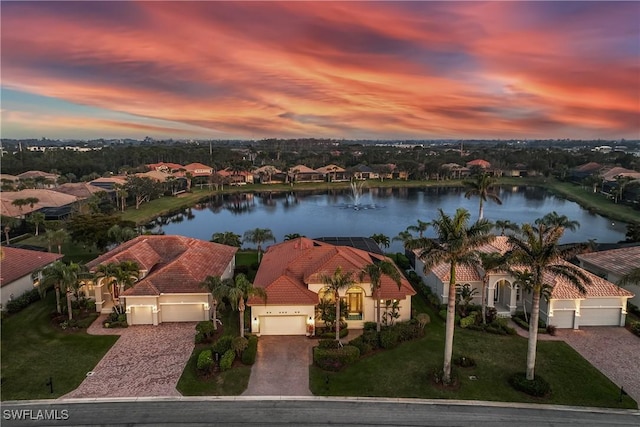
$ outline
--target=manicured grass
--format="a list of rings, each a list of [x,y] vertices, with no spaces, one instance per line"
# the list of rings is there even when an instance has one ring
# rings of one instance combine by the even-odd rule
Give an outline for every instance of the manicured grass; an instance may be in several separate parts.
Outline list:
[[[258,255],[257,251],[238,251],[236,254],[236,266],[250,266],[254,264],[258,263]]]
[[[454,368],[454,374],[459,377],[460,387],[456,389],[444,389],[434,386],[431,381],[432,373],[442,368],[444,340],[444,324],[432,310],[427,310],[433,322],[428,326],[425,338],[403,344],[396,348],[367,357],[337,373],[325,372],[314,366],[310,366],[310,388],[315,395],[351,396],[406,397],[541,403],[583,406],[623,408],[637,408],[637,404],[627,395],[619,402],[619,388],[592,366],[568,345],[562,342],[539,341],[538,346],[536,373],[544,378],[551,384],[552,392],[550,396],[538,399],[516,391],[507,382],[510,375],[516,372],[525,372],[527,340],[516,336],[502,336],[457,328],[454,340],[454,358],[463,355],[474,358],[477,364],[474,368]],[[417,312],[425,311],[416,305]],[[478,378],[473,381],[470,376]]]
[[[164,197],[142,204],[136,211],[135,206],[129,206],[121,215],[122,220],[132,221],[139,225],[145,224],[153,220],[159,216],[166,215],[179,210],[188,208],[193,206],[210,195],[215,193],[210,191],[201,189],[192,189],[192,193],[185,193],[175,197]]]
[[[71,261],[81,263],[85,263],[97,257],[100,253],[96,247],[86,248],[68,239],[62,246],[62,253],[64,256],[63,261],[67,262]],[[20,241],[19,244],[37,246],[48,249],[48,244],[45,235],[41,234],[38,236],[34,236]],[[53,246],[52,251],[57,254],[57,246]]]
[[[1,354],[1,367],[2,377],[1,400],[56,398],[68,393],[78,387],[85,378],[87,373],[93,369],[118,338],[117,336],[91,336],[83,332],[63,332],[52,327],[49,315],[55,306],[55,298],[51,292],[45,300],[36,303],[2,321]],[[53,383],[53,394],[46,383],[51,376]]]

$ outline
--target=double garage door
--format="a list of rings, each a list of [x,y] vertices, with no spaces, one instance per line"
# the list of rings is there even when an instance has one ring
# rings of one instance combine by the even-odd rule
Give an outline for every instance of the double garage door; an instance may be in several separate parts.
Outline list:
[[[297,316],[260,316],[260,335],[305,335],[306,331],[306,316],[295,315]]]

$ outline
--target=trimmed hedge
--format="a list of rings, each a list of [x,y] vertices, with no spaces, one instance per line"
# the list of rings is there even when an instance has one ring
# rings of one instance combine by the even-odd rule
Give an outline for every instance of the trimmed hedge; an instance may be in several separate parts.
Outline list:
[[[631,321],[630,324],[630,328],[633,333],[638,336],[640,336],[640,321]]]
[[[418,313],[415,318],[418,323],[424,328],[424,326],[428,325],[431,321],[431,320],[430,316],[426,313]]]
[[[357,361],[360,356],[360,352],[357,347],[350,345],[343,346],[345,347],[334,349],[324,349],[318,347],[314,348],[313,357],[315,365],[324,370],[333,371],[338,371],[344,367]]]
[[[476,316],[474,315],[470,315],[470,316],[463,318],[460,321],[460,327],[462,328],[466,328],[472,325],[475,325],[476,323]]]
[[[206,372],[210,371],[214,363],[211,350],[204,350],[200,352],[197,361],[197,369],[200,371]]]
[[[213,323],[210,321],[200,321],[196,326],[196,331],[203,334],[205,338],[206,337],[211,336],[215,331]]]
[[[321,339],[318,344],[319,349],[320,348],[327,349],[335,349],[340,347],[340,342],[334,339],[333,340],[329,339]]]
[[[233,350],[229,350],[225,352],[220,360],[220,369],[221,371],[225,371],[230,369],[235,359],[235,353]]]
[[[248,346],[248,342],[247,338],[238,336],[239,337],[235,337],[232,341],[231,348],[239,358],[241,355],[247,347]]]
[[[257,336],[252,336],[248,337],[247,347],[242,353],[241,360],[243,364],[248,365],[254,365],[257,353],[258,340]]]
[[[335,331],[331,332],[326,332],[319,335],[320,338],[324,338],[329,339],[334,338],[335,340]],[[342,338],[346,337],[349,333],[348,328],[341,328],[339,332],[339,337]]]
[[[400,339],[398,331],[396,328],[389,328],[381,331],[379,340],[380,342],[380,347],[386,349],[391,349],[395,347],[399,344]]]
[[[25,308],[34,302],[40,300],[40,296],[37,287],[33,289],[25,292],[16,298],[14,298],[5,304],[6,310],[9,314],[13,314],[23,310]]]
[[[359,348],[360,354],[362,356],[369,353],[373,351],[374,347],[369,343],[364,340],[362,336],[359,336],[349,342],[349,345]]]
[[[542,397],[547,396],[551,392],[551,388],[548,382],[538,375],[531,381],[526,379],[526,374],[521,372],[512,375],[509,379],[509,383],[514,389],[536,397]]]
[[[213,352],[217,353],[221,355],[225,354],[226,352],[230,350],[232,345],[233,337],[229,335],[225,335],[221,337],[213,344],[212,348]]]

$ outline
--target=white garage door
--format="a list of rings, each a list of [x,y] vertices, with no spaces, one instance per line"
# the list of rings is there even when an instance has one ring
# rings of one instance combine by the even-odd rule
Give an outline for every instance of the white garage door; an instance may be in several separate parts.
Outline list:
[[[306,327],[305,316],[260,316],[260,331],[261,335],[305,335],[306,331]]]
[[[173,305],[161,305],[161,314],[162,322],[177,322],[198,321],[205,320],[202,304],[177,304]]]
[[[548,324],[554,325],[558,328],[570,328],[570,329],[574,327],[574,310],[568,310],[564,311],[556,310],[553,313],[553,317],[549,318]]]
[[[619,326],[620,322],[621,310],[620,308],[593,308],[589,309],[583,308],[581,311],[581,317],[580,326]]]
[[[138,325],[153,324],[152,311],[152,306],[135,306],[131,308],[131,315],[132,325]]]

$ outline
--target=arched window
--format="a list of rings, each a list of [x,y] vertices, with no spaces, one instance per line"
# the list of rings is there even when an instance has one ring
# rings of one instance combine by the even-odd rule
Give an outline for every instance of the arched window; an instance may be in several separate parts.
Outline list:
[[[333,290],[327,287],[324,287],[318,291],[318,300],[321,301],[325,301],[334,302],[335,300],[335,296]]]

